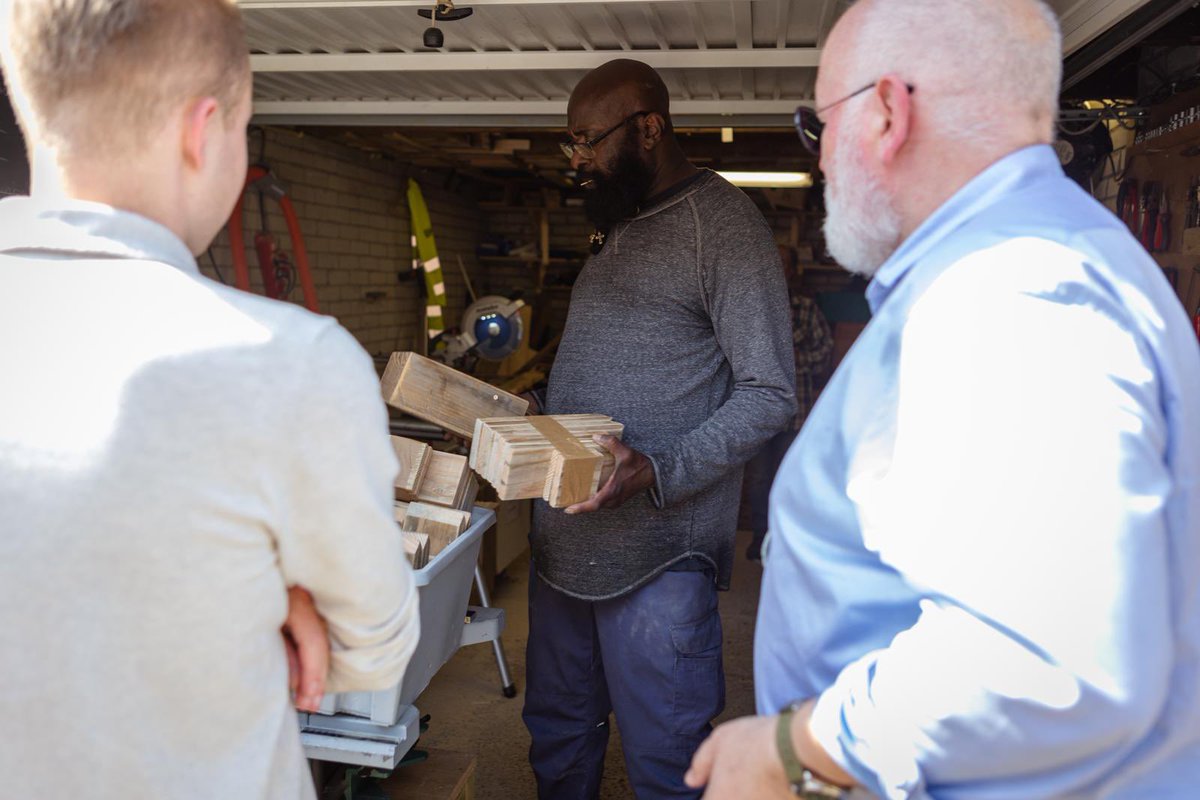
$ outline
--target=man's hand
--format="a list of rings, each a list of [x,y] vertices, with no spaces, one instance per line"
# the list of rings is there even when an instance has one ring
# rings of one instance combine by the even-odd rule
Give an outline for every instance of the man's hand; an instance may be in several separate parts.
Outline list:
[[[301,711],[316,712],[322,700],[330,661],[330,648],[325,623],[315,608],[310,593],[302,587],[294,586],[288,589],[289,608],[287,617],[281,630],[288,656],[289,668],[289,688],[293,695],[296,708]]]
[[[571,514],[591,512],[601,509],[616,508],[623,504],[631,497],[652,487],[655,481],[654,471],[651,461],[643,454],[629,447],[615,437],[608,435],[595,435],[593,440],[614,454],[615,468],[609,479],[592,498],[584,502],[567,507],[564,512]]]
[[[721,725],[706,739],[696,753],[685,777],[686,784],[693,789],[707,787],[703,797],[707,800],[738,800],[742,798],[776,798],[780,800],[795,800],[775,744],[776,716],[766,717],[743,717]]]
[[[685,782],[692,788],[708,787],[703,797],[713,800],[744,797],[793,798],[775,740],[779,716],[739,718],[719,726],[699,748],[685,777]],[[810,699],[799,708],[791,719],[792,742],[800,761],[819,778],[835,786],[847,789],[856,783],[829,755],[813,736],[809,724],[815,701]]]

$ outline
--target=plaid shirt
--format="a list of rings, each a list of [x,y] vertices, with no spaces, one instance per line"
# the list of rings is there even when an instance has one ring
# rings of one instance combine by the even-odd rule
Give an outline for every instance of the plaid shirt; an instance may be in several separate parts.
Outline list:
[[[816,400],[818,393],[816,385],[829,366],[833,348],[833,340],[827,323],[814,301],[793,291],[791,298],[796,385],[798,412],[793,422],[793,430],[799,430]]]

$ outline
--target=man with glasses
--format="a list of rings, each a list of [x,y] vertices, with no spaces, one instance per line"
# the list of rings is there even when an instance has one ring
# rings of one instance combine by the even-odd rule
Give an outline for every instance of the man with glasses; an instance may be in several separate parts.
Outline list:
[[[1185,313],[1160,271],[1120,222],[1063,174],[1052,149],[1061,71],[1061,38],[1053,11],[1037,0],[860,0],[835,27],[822,54],[815,112],[800,112],[801,134],[819,151],[826,182],[828,246],[844,267],[873,277],[868,293],[874,317],[833,377],[781,468],[773,493],[755,652],[757,706],[762,715],[723,725],[702,747],[687,778],[710,798],[785,797],[823,781],[885,797],[1191,797],[1200,779],[1200,399],[1200,353]]]
[[[624,441],[603,440],[616,457],[616,472],[594,498],[561,512],[538,503],[533,528],[525,720],[532,737],[531,760],[543,798],[595,798],[609,734],[608,717],[616,712],[631,787],[639,799],[697,796],[683,784],[684,770],[723,705],[722,635],[716,593],[730,584],[742,466],[765,442],[789,423],[795,407],[788,298],[773,235],[747,195],[713,173],[690,165],[673,135],[666,87],[651,67],[621,59],[590,72],[574,90],[568,109],[570,140],[563,145],[586,193],[586,212],[596,226],[593,253],[574,286],[568,319],[549,382],[546,413],[603,412],[625,424]]]

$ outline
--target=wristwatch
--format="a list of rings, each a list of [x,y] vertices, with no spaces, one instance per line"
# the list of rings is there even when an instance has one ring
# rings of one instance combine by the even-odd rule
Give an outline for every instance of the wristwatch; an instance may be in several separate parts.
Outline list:
[[[791,732],[791,722],[793,717],[805,701],[797,701],[788,705],[779,715],[776,731],[776,746],[784,768],[786,777],[794,794],[798,796],[833,798],[843,797],[843,792],[841,788],[827,783],[816,777],[812,771],[805,767],[796,754]]]

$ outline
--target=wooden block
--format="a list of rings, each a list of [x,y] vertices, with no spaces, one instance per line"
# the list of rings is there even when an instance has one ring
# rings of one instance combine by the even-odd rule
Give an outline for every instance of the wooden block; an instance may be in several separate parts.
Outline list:
[[[415,500],[424,503],[430,503],[455,508],[462,508],[471,475],[467,457],[438,451],[432,451],[428,468],[421,484],[416,493]]]
[[[379,787],[388,800],[410,800],[415,797],[424,800],[475,800],[476,760],[474,756],[455,752],[429,749],[428,760],[396,769]]]
[[[542,497],[556,508],[584,500],[591,496],[611,473],[613,466],[612,455],[591,439],[597,434],[622,435],[624,426],[603,415],[558,415],[551,417],[519,417],[482,419],[477,424],[470,457],[471,466],[479,475],[492,484],[501,500],[509,500]]]
[[[397,501],[393,503],[393,507],[394,519],[398,525],[402,526],[407,513],[409,503]]]
[[[594,495],[613,472],[615,460],[611,453],[592,441],[580,446],[588,452],[588,456],[568,456],[557,450],[552,453],[547,481],[543,496],[552,507],[561,508],[585,501]]]
[[[424,503],[414,502],[409,507],[401,530],[425,534],[429,536],[429,558],[434,558],[463,532],[471,521],[469,512]]]
[[[418,500],[417,493],[430,465],[432,449],[429,445],[414,440],[391,435],[391,442],[400,464],[399,470],[395,481],[395,500],[406,501]]]
[[[528,408],[528,402],[440,363],[413,353],[392,353],[381,382],[383,397],[388,404],[464,437],[471,438],[477,418],[524,415]]]
[[[427,534],[412,532],[402,532],[403,540],[406,555],[413,569],[421,569],[426,566],[430,558],[430,540]]]
[[[470,511],[474,505],[479,492],[479,482],[475,475],[468,469],[468,475],[466,489],[461,503],[456,507],[462,510]]]

